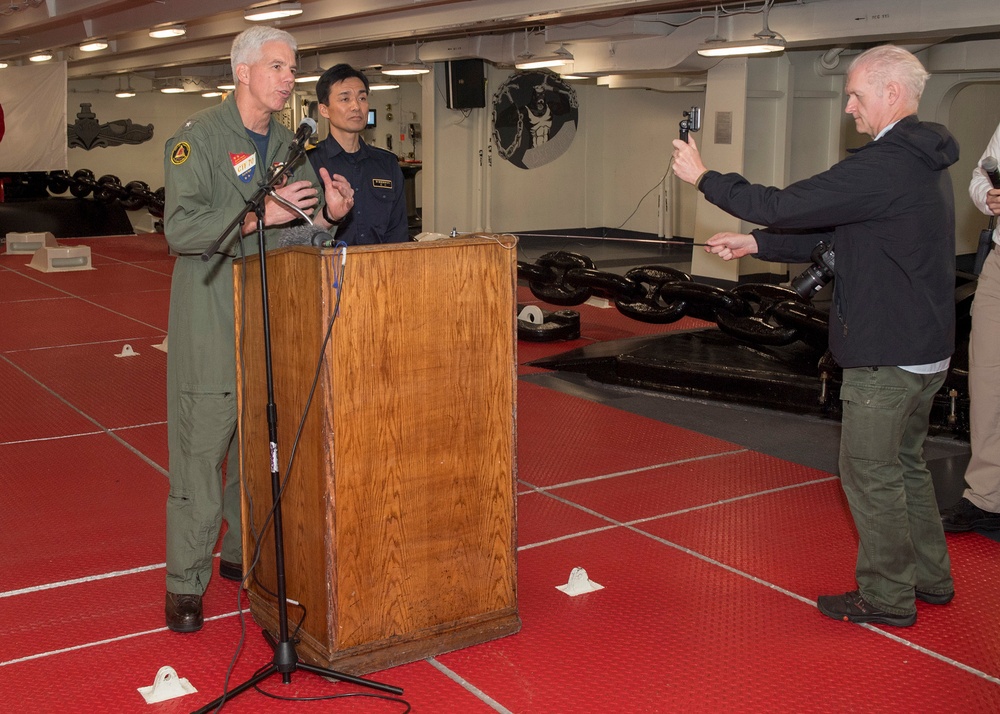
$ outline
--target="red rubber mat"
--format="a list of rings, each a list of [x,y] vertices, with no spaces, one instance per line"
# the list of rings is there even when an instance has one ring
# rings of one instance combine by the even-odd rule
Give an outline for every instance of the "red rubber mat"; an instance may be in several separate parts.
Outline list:
[[[712,507],[721,502],[754,494],[753,498],[761,498],[764,492],[832,478],[829,474],[804,468],[772,457],[749,451],[740,451],[700,457],[669,466],[660,467],[565,487],[553,487],[548,491],[559,498],[566,499],[621,522],[628,522],[693,508]],[[664,425],[664,431],[676,428]]]
[[[79,298],[65,297],[50,300],[28,301],[4,303],[3,320],[4,329],[0,331],[0,352],[6,352],[69,345],[86,344],[116,340],[126,341],[162,336],[162,329],[119,315]],[[96,275],[98,271],[92,271],[90,275]]]
[[[3,515],[2,591],[6,591],[161,562],[163,558],[164,509],[168,487],[166,477],[105,433],[39,442],[26,442],[0,445],[0,511]]]
[[[150,290],[170,290],[170,276],[161,272],[106,259],[100,261],[100,256],[92,256],[93,270],[44,273],[28,268],[24,275],[65,293],[86,297],[116,293],[132,294]]]
[[[704,522],[697,513],[686,513],[641,524],[637,528],[759,577],[813,601],[820,595],[841,593],[855,588],[854,575],[857,540],[847,505],[838,481],[834,480],[712,507],[713,523]],[[905,638],[950,658],[1000,679],[1000,643],[994,638],[980,638],[966,629],[968,621],[984,632],[1000,632],[1000,592],[995,586],[1000,573],[1000,543],[972,534],[951,534],[947,535],[956,589],[955,599],[945,607],[918,602],[917,625],[905,629]],[[719,538],[718,527],[739,537]],[[893,634],[903,631],[887,627]]]
[[[518,478],[534,486],[545,486],[607,474],[670,463],[707,454],[715,454],[741,450],[736,445],[602,405],[556,392],[523,381],[518,383]]]
[[[12,270],[5,269],[13,260],[17,260],[18,256],[12,256],[0,255],[0,303],[30,300],[38,300],[65,297],[65,294],[27,276]]]
[[[149,261],[163,260],[169,258],[169,250],[163,234],[151,234],[95,237],[89,238],[67,238],[59,240],[60,245],[89,245],[93,255],[134,264],[139,264]]]
[[[1000,704],[1000,686],[900,642],[822,616],[808,603],[639,534],[618,529],[522,551],[519,558],[519,599],[524,626],[520,634],[439,657],[442,663],[514,712],[803,712],[996,711]],[[605,589],[572,598],[555,589],[578,566]],[[721,540],[736,539],[712,513],[701,512],[702,528]]]
[[[162,335],[155,339],[145,338],[69,346],[56,349],[14,352],[7,355],[9,359],[35,378],[61,395],[76,408],[92,417],[104,427],[115,428],[164,421],[166,417],[166,354],[152,345],[162,343]],[[115,356],[123,353],[127,343],[135,356]]]
[[[34,380],[4,358],[0,356],[0,382],[5,396],[0,401],[0,424],[2,428],[0,444],[26,440],[50,438],[92,432],[99,428],[49,390]]]
[[[124,427],[113,430],[113,434],[147,458],[166,472],[168,468],[167,429],[165,421],[146,425]]]
[[[169,300],[170,298],[169,289],[163,289],[129,293],[117,293],[89,296],[88,300],[114,313],[128,317],[159,329],[165,336],[168,329]]]
[[[1000,544],[976,534],[949,535],[957,595],[947,607],[918,604],[918,623],[912,628],[867,628],[826,619],[814,607],[816,595],[852,590],[856,537],[837,478],[710,437],[523,381],[518,386],[518,603],[524,629],[515,635],[371,675],[371,679],[402,687],[417,713],[602,714],[640,712],[1000,712]],[[0,689],[5,710],[32,712],[190,712],[221,694],[227,669],[241,642],[234,583],[214,577],[205,596],[206,625],[200,633],[179,636],[163,628],[164,505],[166,496],[165,355],[153,347],[164,335],[170,266],[162,237],[125,236],[89,240],[98,270],[76,272],[70,280],[33,276],[23,256],[0,256],[0,516]],[[224,712],[403,712],[403,705],[374,699],[282,703],[252,690],[227,703]],[[581,305],[582,344],[684,328],[638,324],[613,311]],[[309,697],[369,690],[298,672],[289,686],[272,676],[262,687],[279,695]],[[147,706],[135,688],[150,685],[163,664],[196,686],[198,694]],[[230,685],[241,683],[273,657],[257,626],[250,620]],[[555,589],[579,565],[604,589],[573,598]],[[567,350],[573,343],[521,344],[518,361]],[[140,356],[115,358],[127,341]]]

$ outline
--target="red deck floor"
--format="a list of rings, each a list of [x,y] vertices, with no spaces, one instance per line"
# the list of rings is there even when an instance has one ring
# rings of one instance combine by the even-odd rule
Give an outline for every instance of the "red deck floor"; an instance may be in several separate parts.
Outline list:
[[[852,589],[856,536],[836,477],[677,427],[523,381],[518,391],[518,604],[524,628],[515,635],[370,675],[373,679],[401,687],[414,712],[615,713],[650,712],[1000,712],[1000,544],[975,534],[949,536],[957,595],[947,607],[918,604],[918,624],[908,629],[869,627],[834,622],[815,611],[816,596]],[[249,615],[242,647],[236,584],[215,578],[205,596],[205,629],[193,635],[170,634],[163,626],[163,544],[166,456],[164,391],[165,355],[152,347],[164,338],[170,265],[161,235],[74,240],[91,246],[96,270],[44,275],[25,267],[25,256],[0,256],[0,535],[0,689],[4,710],[24,712],[186,712],[221,695],[226,671],[239,653],[230,681],[236,685],[272,658]],[[520,344],[522,364],[581,344],[692,326],[692,320],[667,327],[637,324],[612,311],[581,305],[582,337],[573,343]],[[224,712],[403,712],[403,704],[370,698],[309,702],[278,701],[250,691],[226,704]],[[299,672],[288,686],[271,677],[262,688],[285,697],[312,697],[369,690]],[[137,693],[167,663],[199,690],[190,696],[150,706]],[[579,565],[605,589],[572,598],[555,589]],[[115,358],[127,342],[139,355]]]

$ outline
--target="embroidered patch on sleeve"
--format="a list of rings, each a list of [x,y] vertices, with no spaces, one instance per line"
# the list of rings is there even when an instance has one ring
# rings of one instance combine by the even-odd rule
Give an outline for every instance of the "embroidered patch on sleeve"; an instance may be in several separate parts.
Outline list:
[[[190,145],[186,142],[181,141],[177,143],[171,152],[170,157],[171,163],[178,166],[184,163],[189,158],[191,151]]]
[[[373,178],[372,181],[373,188],[392,189],[393,185],[392,180],[388,179],[383,179]]]
[[[244,153],[230,153],[232,164],[239,179],[244,183],[249,183],[253,177],[256,163],[256,155]]]

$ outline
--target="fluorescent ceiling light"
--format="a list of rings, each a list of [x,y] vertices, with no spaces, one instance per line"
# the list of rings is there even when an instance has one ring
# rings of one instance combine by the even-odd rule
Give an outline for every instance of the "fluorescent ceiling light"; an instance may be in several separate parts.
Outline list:
[[[162,39],[184,36],[186,33],[186,26],[183,24],[176,23],[174,24],[162,25],[150,29],[148,34],[151,38]]]
[[[386,75],[395,76],[408,76],[425,74],[430,72],[430,67],[421,61],[403,64],[386,64],[381,67],[381,73]]]
[[[222,92],[218,91],[206,91],[201,93],[201,96],[205,98],[210,98],[222,96]]]
[[[109,46],[108,40],[104,38],[93,38],[84,42],[79,45],[79,49],[84,52],[92,52],[107,49]]]
[[[784,51],[786,46],[783,38],[776,36],[768,38],[755,35],[753,40],[739,41],[729,41],[709,38],[697,51],[699,55],[711,57],[742,56],[746,55],[771,53]]]
[[[744,41],[729,41],[718,35],[718,7],[716,11],[716,30],[714,34],[707,38],[697,51],[699,55],[709,57],[743,56],[748,55],[772,53],[784,51],[786,43],[784,38],[779,34],[771,30],[768,25],[768,15],[773,0],[765,1],[762,10],[763,26],[761,31],[754,34],[752,38]]]
[[[585,80],[590,78],[582,75],[570,74],[561,74],[560,77],[565,80]]]
[[[519,56],[515,68],[524,70],[564,66],[574,61],[574,57],[564,46],[560,45],[561,46],[550,55],[540,56],[535,56],[529,52]]]
[[[299,83],[314,82],[319,80],[323,73],[311,72],[309,73],[301,74],[296,76],[294,82]]]
[[[29,56],[29,60],[32,62],[43,62],[51,60],[53,58],[53,54],[49,51],[42,51]]]
[[[8,67],[8,63],[4,61],[0,61],[0,69],[4,69]]]
[[[272,2],[253,6],[245,10],[244,16],[247,21],[261,22],[293,16],[303,13],[300,2]]]
[[[115,95],[118,98],[130,98],[136,96],[135,92],[130,86],[126,88],[118,90]]]
[[[377,91],[395,89],[399,88],[399,84],[394,82],[384,81],[378,81],[370,83],[369,88],[370,91]]]
[[[161,93],[168,94],[177,94],[185,92],[183,79],[179,77],[169,77],[167,78],[154,80],[154,89],[158,89]]]
[[[224,81],[216,86],[219,90],[230,91],[235,90],[235,83],[231,80],[227,81]]]

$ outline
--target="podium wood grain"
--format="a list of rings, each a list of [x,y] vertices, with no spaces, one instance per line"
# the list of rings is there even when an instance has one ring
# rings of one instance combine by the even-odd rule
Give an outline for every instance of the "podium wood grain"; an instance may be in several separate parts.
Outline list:
[[[514,633],[520,629],[516,597],[516,256],[512,237],[468,236],[437,242],[349,248],[345,272],[338,279],[339,251],[296,246],[266,255],[278,445],[287,593],[289,629],[299,640],[297,651],[304,661],[352,674],[364,674]],[[276,585],[266,387],[259,259],[256,255],[235,270],[240,422],[244,443],[244,566],[249,567],[259,544],[259,558],[248,588],[252,615],[277,637]],[[342,297],[308,412],[302,422],[291,470],[287,468],[316,371],[321,346],[336,305],[335,281],[342,285]]]

